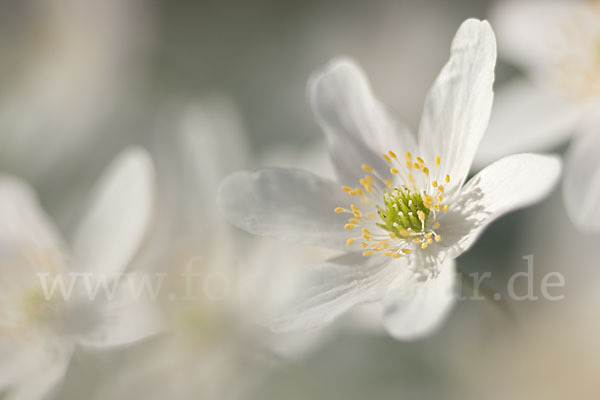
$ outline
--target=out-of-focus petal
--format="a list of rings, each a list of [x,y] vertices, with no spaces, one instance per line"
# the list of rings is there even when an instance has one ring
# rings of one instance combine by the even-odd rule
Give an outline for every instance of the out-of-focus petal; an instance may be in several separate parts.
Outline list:
[[[224,180],[220,188],[217,200],[226,217],[232,224],[253,234],[276,237],[280,239],[335,248],[346,249],[345,243],[350,235],[349,231],[344,229],[348,214],[333,212],[336,207],[347,207],[350,197],[342,191],[339,185],[306,172],[299,170],[273,168],[253,171],[241,171],[233,174]]]
[[[67,356],[66,354],[57,358],[53,362],[46,365],[38,365],[35,373],[25,376],[19,384],[10,388],[4,398],[7,400],[34,400],[53,399],[60,388],[70,360],[70,351]]]
[[[148,154],[142,149],[129,149],[122,153],[109,167],[97,186],[90,207],[81,224],[74,239],[73,252],[73,264],[75,269],[89,272],[110,274],[124,270],[136,253],[146,233],[152,213],[154,190],[154,174],[152,162]]]
[[[600,231],[600,126],[596,124],[596,128],[586,126],[582,135],[576,138],[567,154],[565,164],[565,174],[563,186],[563,195],[567,211],[574,225],[584,233],[594,233]]]
[[[450,259],[438,267],[439,274],[434,277],[407,269],[400,271],[400,275],[395,280],[392,288],[383,300],[384,308],[384,324],[388,332],[398,340],[411,340],[426,336],[435,331],[443,322],[456,300],[456,273],[454,260]]]
[[[101,292],[99,297],[92,302],[83,302],[80,308],[75,310],[71,316],[75,335],[78,344],[89,347],[105,347],[129,344],[159,333],[164,327],[149,290],[160,290],[159,276],[131,274],[127,276],[122,276],[114,296],[106,296]],[[74,324],[80,324],[79,329]],[[87,321],[89,326],[83,325]]]
[[[364,257],[359,253],[351,253],[331,260],[314,268],[298,295],[298,300],[280,317],[273,322],[271,326],[274,331],[281,332],[312,329],[323,326],[332,321],[357,304],[372,302],[379,300],[393,280],[397,270],[408,267],[405,260],[394,260],[381,256]]]
[[[365,174],[360,165],[367,163],[382,173],[387,173],[388,169],[381,155],[390,150],[398,152],[412,151],[415,146],[414,139],[405,127],[395,124],[379,101],[375,98],[365,75],[354,62],[346,59],[339,59],[333,61],[322,71],[313,76],[309,83],[309,100],[317,121],[325,133],[333,163],[340,181],[350,185],[355,184]]]
[[[493,99],[493,91],[494,71],[496,59],[496,44],[494,34],[488,22],[470,19],[463,23],[457,32],[452,43],[450,59],[438,76],[427,96],[419,129],[419,144],[421,157],[431,166],[435,165],[436,156],[440,157],[440,168],[430,168],[435,179],[442,181],[446,173],[452,176],[451,186],[458,187],[463,183],[467,175],[482,136],[488,125]]]
[[[568,139],[573,133],[574,127],[581,117],[581,113],[578,107],[545,90],[524,79],[517,79],[499,89],[496,94],[489,127],[483,138],[474,162],[476,168],[480,168],[502,157],[519,152],[532,151],[545,151],[550,150]]]
[[[565,41],[565,29],[570,18],[585,10],[585,2],[576,0],[572,1],[508,0],[496,2],[490,14],[490,19],[497,34],[499,54],[520,65],[537,71],[546,69],[554,65],[557,57],[562,53],[561,48]]]

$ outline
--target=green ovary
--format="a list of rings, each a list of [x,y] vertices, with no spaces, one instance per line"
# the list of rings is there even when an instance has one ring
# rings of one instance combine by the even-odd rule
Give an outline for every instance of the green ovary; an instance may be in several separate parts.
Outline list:
[[[405,237],[409,233],[422,233],[426,224],[431,211],[424,203],[420,192],[413,192],[406,188],[396,188],[384,193],[384,201],[385,209],[378,206],[378,213],[382,221],[377,225],[399,237]]]

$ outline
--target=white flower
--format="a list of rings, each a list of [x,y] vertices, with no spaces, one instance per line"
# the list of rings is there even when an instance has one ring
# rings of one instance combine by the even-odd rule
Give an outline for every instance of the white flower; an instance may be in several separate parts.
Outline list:
[[[109,168],[99,183],[89,208],[74,238],[71,253],[66,253],[61,237],[39,206],[33,190],[23,181],[6,175],[0,177],[0,271],[2,275],[0,298],[0,390],[7,390],[7,399],[37,399],[49,395],[58,389],[69,363],[71,355],[77,345],[101,347],[130,343],[156,331],[158,326],[150,314],[143,312],[143,302],[130,302],[126,292],[120,288],[113,299],[99,295],[92,302],[81,290],[81,283],[77,282],[71,296],[63,297],[58,288],[49,299],[46,292],[52,285],[52,279],[62,277],[66,287],[70,286],[68,273],[112,274],[121,272],[130,264],[144,237],[151,217],[153,193],[153,169],[151,161],[144,151],[133,149],[122,154]],[[45,290],[38,273],[47,273]]]
[[[600,105],[600,54],[597,47],[600,42],[600,3],[596,1],[562,0],[548,1],[512,0],[498,2],[491,15],[498,34],[500,54],[508,60],[523,68],[529,79],[517,78],[500,88],[488,133],[483,141],[475,164],[482,165],[516,151],[544,151],[558,146],[577,133],[574,142],[567,153],[563,191],[566,208],[575,226],[584,232],[600,232],[600,215],[597,211],[600,206],[600,165],[597,155],[600,151],[600,120],[597,116]]]
[[[234,173],[221,184],[218,202],[232,223],[252,233],[346,250],[347,254],[331,259],[315,269],[303,297],[292,310],[275,323],[274,328],[282,331],[318,327],[334,319],[356,304],[379,301],[383,303],[385,327],[396,338],[407,339],[427,334],[438,326],[454,301],[455,258],[469,247],[486,225],[503,213],[533,203],[547,194],[560,175],[560,161],[554,157],[526,154],[509,156],[491,165],[464,185],[471,162],[488,122],[493,96],[492,88],[496,55],[495,39],[491,28],[486,21],[468,20],[460,27],[452,44],[450,59],[435,82],[426,100],[417,143],[408,131],[392,122],[382,106],[373,96],[365,77],[354,63],[344,60],[334,61],[309,83],[309,98],[318,122],[324,130],[340,184],[297,170],[273,169]]]

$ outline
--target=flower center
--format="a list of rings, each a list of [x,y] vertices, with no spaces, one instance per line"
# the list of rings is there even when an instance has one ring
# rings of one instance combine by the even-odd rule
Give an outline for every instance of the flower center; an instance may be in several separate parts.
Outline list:
[[[347,230],[361,229],[362,236],[349,238],[346,243],[349,247],[357,240],[361,240],[361,245],[364,249],[363,255],[368,256],[381,251],[388,257],[398,258],[411,253],[415,248],[426,249],[435,242],[441,242],[441,237],[436,231],[440,226],[440,222],[436,220],[439,213],[448,211],[449,205],[443,203],[444,186],[432,177],[440,175],[440,159],[438,155],[435,160],[435,169],[432,174],[422,158],[417,156],[414,162],[411,154],[407,152],[405,162],[400,162],[395,153],[391,151],[382,155],[385,161],[390,165],[389,172],[391,179],[385,177],[367,164],[361,167],[368,174],[360,180],[361,187],[352,188],[345,185],[342,189],[351,196],[359,197],[362,204],[370,210],[362,210],[353,203],[349,209],[338,207],[333,211],[337,213],[347,213],[352,214],[345,226]],[[446,184],[450,183],[450,176],[446,174],[443,179]]]

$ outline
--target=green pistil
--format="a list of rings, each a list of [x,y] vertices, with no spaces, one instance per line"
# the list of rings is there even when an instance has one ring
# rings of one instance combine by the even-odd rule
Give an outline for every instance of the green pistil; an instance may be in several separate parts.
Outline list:
[[[388,190],[384,195],[384,199],[385,209],[378,206],[378,214],[383,222],[378,224],[381,228],[393,233],[398,237],[406,236],[404,231],[418,233],[423,232],[423,224],[427,221],[430,211],[424,204],[420,193],[411,191],[405,187]],[[418,217],[421,211],[424,218],[422,222]]]

